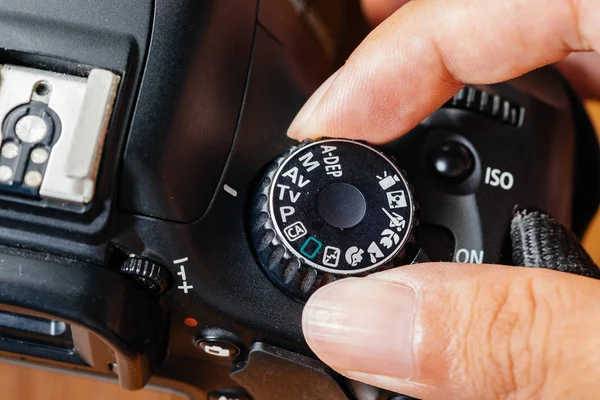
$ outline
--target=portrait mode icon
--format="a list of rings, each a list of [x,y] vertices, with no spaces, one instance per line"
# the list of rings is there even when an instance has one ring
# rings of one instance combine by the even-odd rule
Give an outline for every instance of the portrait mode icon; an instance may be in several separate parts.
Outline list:
[[[363,260],[363,256],[364,250],[361,249],[356,246],[352,246],[346,251],[345,256],[346,262],[350,265],[354,267],[361,263]]]

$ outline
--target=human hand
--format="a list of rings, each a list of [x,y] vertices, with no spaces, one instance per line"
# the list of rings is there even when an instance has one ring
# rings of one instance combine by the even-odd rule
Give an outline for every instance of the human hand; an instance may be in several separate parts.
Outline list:
[[[600,370],[600,323],[595,317],[600,311],[600,281],[557,271],[492,265],[444,264],[418,264],[360,278],[347,278],[328,285],[316,292],[304,308],[303,327],[308,344],[322,360],[346,377],[422,399],[600,399],[600,383],[596,377]],[[446,102],[464,84],[493,83],[511,79],[541,66],[556,63],[569,76],[587,76],[586,97],[600,93],[600,72],[589,66],[599,57],[592,51],[600,48],[600,1],[539,0],[519,1],[418,0],[407,4],[377,26],[346,64],[315,93],[290,127],[289,136],[298,139],[319,136],[361,138],[377,145],[401,136]],[[375,24],[395,7],[378,14],[376,2],[386,8],[385,0],[364,0],[366,13]]]
[[[576,52],[557,62],[556,66],[571,83],[578,92],[581,97],[588,99],[593,98],[595,99],[600,98],[600,55],[596,52]],[[361,0],[362,6],[367,22],[374,26],[378,25],[396,11],[409,0]],[[542,6],[544,4],[534,2],[533,0],[532,4]],[[578,2],[573,0],[574,6]],[[551,2],[549,6],[554,5]]]
[[[328,79],[313,95],[299,113],[288,131],[288,135],[297,139],[322,135],[365,139],[374,144],[385,143],[405,133],[442,105],[465,84],[488,84],[508,80],[545,65],[556,64],[585,98],[600,97],[600,55],[595,51],[600,45],[600,1],[592,0],[481,0],[477,1],[463,0],[362,0],[366,13],[374,23],[395,8],[388,3],[406,4],[377,26],[349,58],[344,66]]]

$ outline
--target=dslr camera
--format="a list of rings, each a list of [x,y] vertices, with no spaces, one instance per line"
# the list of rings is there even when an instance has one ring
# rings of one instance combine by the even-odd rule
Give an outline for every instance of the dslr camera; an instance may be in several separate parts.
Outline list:
[[[357,4],[348,0],[45,0],[2,0],[0,7],[0,355],[6,359],[114,380],[127,390],[157,387],[179,392],[194,400],[402,399],[406,397],[349,381],[322,363],[306,345],[300,325],[303,306],[316,289],[337,280],[425,261],[514,264],[510,230],[516,206],[544,210],[580,238],[598,207],[598,141],[581,101],[556,71],[545,67],[517,79],[493,85],[467,86],[402,138],[377,148],[361,141],[325,138],[298,143],[286,137],[288,126],[309,96],[343,61],[364,35]]]

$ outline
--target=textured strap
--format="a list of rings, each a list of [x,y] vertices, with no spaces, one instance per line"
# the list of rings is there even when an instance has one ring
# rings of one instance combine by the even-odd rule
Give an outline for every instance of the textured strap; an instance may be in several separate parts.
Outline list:
[[[600,279],[600,271],[583,248],[576,236],[565,227],[549,215],[537,210],[517,210],[511,223],[512,257],[514,265],[532,267],[552,269]]]

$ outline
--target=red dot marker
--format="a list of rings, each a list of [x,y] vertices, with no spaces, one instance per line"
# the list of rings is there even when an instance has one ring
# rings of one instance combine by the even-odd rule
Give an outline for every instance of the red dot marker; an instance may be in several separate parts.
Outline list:
[[[184,322],[185,324],[186,325],[190,327],[195,327],[199,324],[198,323],[194,318],[185,318]]]

